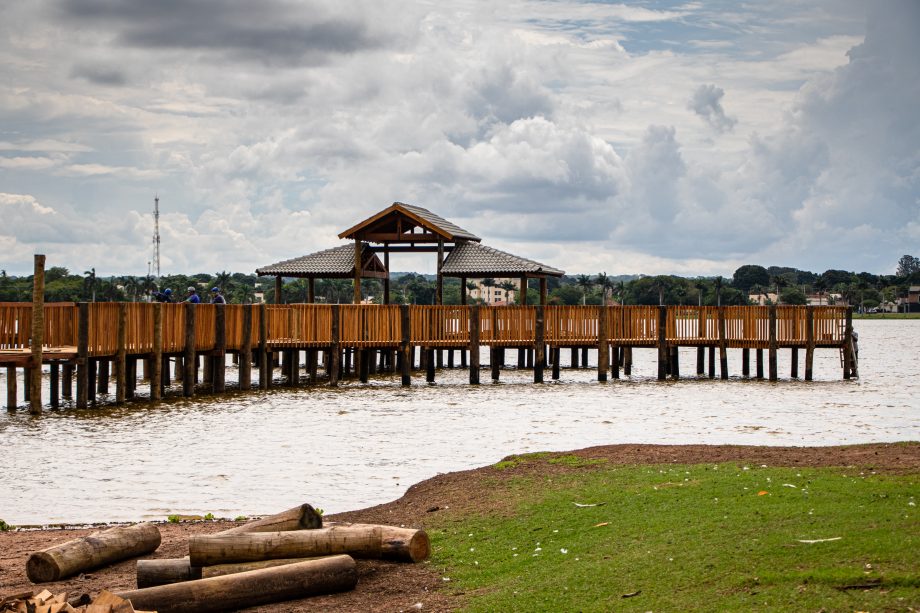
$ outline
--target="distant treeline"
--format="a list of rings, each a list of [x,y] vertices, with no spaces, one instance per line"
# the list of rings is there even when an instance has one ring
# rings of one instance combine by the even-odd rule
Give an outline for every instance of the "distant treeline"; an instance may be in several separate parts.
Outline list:
[[[549,304],[600,304],[604,300],[627,304],[668,304],[745,305],[750,294],[772,294],[783,304],[807,304],[807,294],[821,295],[826,305],[836,301],[869,309],[905,296],[910,285],[920,285],[920,259],[907,255],[901,258],[896,275],[879,275],[831,269],[819,274],[787,267],[744,265],[737,269],[731,278],[662,276],[612,277],[602,273],[594,275],[581,274],[548,279]],[[159,278],[131,276],[97,277],[94,269],[77,275],[62,267],[50,267],[45,274],[45,296],[47,301],[143,301],[155,290],[171,289],[175,300],[183,300],[188,287],[196,287],[205,300],[211,287],[219,287],[230,303],[275,302],[275,280],[250,274],[222,272],[214,274],[170,275]],[[391,303],[434,304],[436,284],[432,275],[402,273],[393,275],[391,282]],[[322,279],[315,282],[316,302],[350,303],[354,292],[351,279]],[[32,276],[14,277],[0,270],[0,301],[31,301]],[[306,302],[308,294],[307,279],[284,279],[282,303]],[[444,278],[444,304],[459,304],[461,288],[459,279]],[[362,283],[362,296],[376,302],[382,299],[382,281],[366,278]],[[517,290],[517,279],[483,279],[482,284]],[[538,304],[537,280],[533,280],[528,290],[528,303]],[[476,286],[469,280],[464,290],[468,292]]]

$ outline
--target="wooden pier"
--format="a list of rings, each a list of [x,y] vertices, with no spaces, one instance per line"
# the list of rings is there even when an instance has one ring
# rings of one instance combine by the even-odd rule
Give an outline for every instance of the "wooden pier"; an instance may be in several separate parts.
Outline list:
[[[631,375],[633,348],[657,349],[658,380],[681,377],[677,348],[697,347],[696,375],[714,378],[717,351],[720,378],[728,378],[727,350],[742,350],[742,376],[750,376],[750,351],[756,352],[756,377],[776,380],[778,350],[790,350],[792,378],[798,376],[799,350],[805,351],[804,380],[811,380],[815,349],[839,350],[844,379],[856,375],[850,308],[843,307],[761,306],[497,306],[329,305],[322,304],[242,305],[119,303],[55,303],[42,305],[37,319],[31,303],[0,303],[0,368],[6,368],[7,407],[18,407],[16,368],[30,372],[22,397],[41,412],[40,364],[50,365],[50,407],[57,408],[62,398],[71,399],[78,409],[95,403],[97,394],[111,394],[110,378],[114,378],[114,403],[134,399],[138,381],[149,381],[151,402],[162,398],[171,381],[176,380],[187,398],[203,392],[223,393],[228,356],[239,365],[241,389],[253,387],[251,367],[258,368],[257,389],[267,389],[273,385],[336,384],[344,377],[355,376],[364,382],[373,373],[399,373],[403,385],[410,385],[413,371],[421,369],[432,383],[448,349],[448,368],[458,350],[472,385],[480,381],[480,349],[489,349],[491,378],[498,381],[506,349],[518,349],[518,367],[532,368],[535,383],[544,381],[544,369],[550,367],[553,379],[559,378],[561,351],[572,351],[572,367],[587,367],[588,349],[597,349],[597,378],[602,381]],[[280,362],[281,380],[274,379],[275,361]]]

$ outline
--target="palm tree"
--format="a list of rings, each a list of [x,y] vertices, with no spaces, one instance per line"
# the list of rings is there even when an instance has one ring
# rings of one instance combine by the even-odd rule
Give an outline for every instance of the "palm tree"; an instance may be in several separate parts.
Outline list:
[[[776,292],[776,304],[780,304],[781,302],[780,294],[782,289],[788,285],[788,281],[784,276],[778,275],[773,279]]]
[[[493,288],[497,286],[497,284],[494,278],[486,278],[481,281],[482,285],[489,288]],[[487,302],[485,299],[482,301]]]
[[[698,291],[698,306],[702,306],[703,299],[703,295],[705,291],[706,287],[706,282],[702,278],[698,278],[696,282],[695,281],[694,286]]]
[[[815,291],[818,295],[819,299],[819,307],[823,304],[822,298],[826,292],[828,285],[826,281],[823,277],[818,277],[813,285]]]
[[[674,291],[674,293],[677,297],[679,302],[679,306],[683,306],[683,300],[686,295],[686,290],[683,285],[679,285]]]
[[[499,285],[499,287],[506,291],[506,302],[510,304],[510,293],[518,289],[518,288],[514,283],[509,280],[506,280]],[[526,292],[526,286],[522,286],[520,293]],[[519,303],[521,302],[521,298],[519,296],[517,302]]]
[[[227,285],[230,281],[232,277],[232,274],[225,271],[220,271],[222,272],[214,274],[214,285],[222,290],[227,290]]]
[[[721,307],[721,293],[724,281],[723,276],[717,276],[714,281],[714,285],[716,290],[717,298],[717,306]]]
[[[582,289],[583,295],[583,300],[582,304],[585,305],[586,303],[586,296],[588,292],[593,286],[593,281],[590,276],[582,274],[576,276],[576,284]]]
[[[472,297],[472,292],[478,288],[478,286],[475,282],[471,281],[467,281],[465,285],[465,290],[467,290],[470,297]]]
[[[96,285],[96,277],[95,268],[93,267],[88,271],[84,271],[85,278],[84,281],[84,287],[88,289],[92,302],[96,302],[96,295],[95,291]]]
[[[596,284],[602,288],[603,297],[602,304],[606,305],[608,294],[614,287],[614,283],[612,279],[609,278],[605,272],[597,274],[596,280]]]
[[[655,280],[653,286],[658,289],[659,297],[659,305],[664,305],[664,292],[666,284],[665,282],[665,278],[661,276],[657,276]]]
[[[618,302],[623,305],[625,298],[626,286],[625,282],[621,280],[616,283],[614,287],[614,293]]]

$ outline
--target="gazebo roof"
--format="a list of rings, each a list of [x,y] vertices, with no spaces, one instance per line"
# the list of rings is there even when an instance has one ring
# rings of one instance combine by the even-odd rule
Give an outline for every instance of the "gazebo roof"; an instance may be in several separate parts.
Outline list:
[[[564,271],[490,247],[476,243],[465,242],[455,246],[445,260],[441,269],[441,273],[448,276],[487,277],[497,277],[526,275],[531,276],[553,276],[560,277],[564,275]]]
[[[432,212],[422,207],[394,201],[392,205],[345,231],[339,234],[339,238],[365,240],[370,242],[413,243],[429,243],[441,241],[482,241],[479,237]]]
[[[256,274],[260,276],[275,276],[313,278],[354,278],[355,247],[352,243],[283,261],[257,269]],[[362,277],[386,278],[386,271],[380,260],[370,249],[368,245],[362,243]]]

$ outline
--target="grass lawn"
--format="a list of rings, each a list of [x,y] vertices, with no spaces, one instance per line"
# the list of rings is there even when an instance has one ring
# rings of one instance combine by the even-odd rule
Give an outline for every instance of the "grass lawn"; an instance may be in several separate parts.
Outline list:
[[[853,313],[853,319],[920,319],[920,313],[864,313],[866,314]]]
[[[434,549],[432,562],[455,592],[464,594],[468,611],[910,611],[920,608],[920,474],[890,475],[840,468],[802,469],[730,464],[615,466],[570,456],[549,459],[534,453],[495,465],[502,473],[488,493],[500,510],[487,515],[453,514],[449,511],[431,517],[429,529]],[[537,470],[515,470],[549,462],[576,469],[540,475]]]

